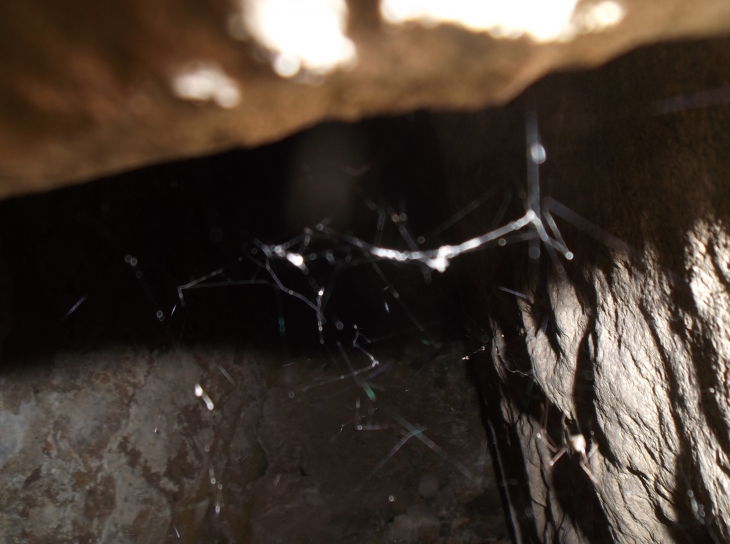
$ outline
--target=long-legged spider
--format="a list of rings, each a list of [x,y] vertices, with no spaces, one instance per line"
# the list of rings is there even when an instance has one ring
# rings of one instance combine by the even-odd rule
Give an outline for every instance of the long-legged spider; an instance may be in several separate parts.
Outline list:
[[[552,442],[547,432],[547,420],[549,405],[546,401],[544,409],[543,424],[540,432],[537,433],[537,438],[543,441],[547,447],[554,455],[549,462],[549,466],[553,467],[562,456],[567,452],[568,454],[575,453],[579,455],[579,465],[594,484],[598,485],[600,483],[591,470],[589,464],[589,460],[596,451],[595,442],[587,453],[587,441],[584,435],[580,433],[573,434],[569,432],[565,422],[565,414],[561,420],[561,427],[563,428],[565,437],[563,446],[559,448]]]

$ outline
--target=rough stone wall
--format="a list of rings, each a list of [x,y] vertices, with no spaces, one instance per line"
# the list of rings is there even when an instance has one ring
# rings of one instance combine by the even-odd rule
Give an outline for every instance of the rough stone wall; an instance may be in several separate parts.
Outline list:
[[[720,41],[648,47],[590,72],[550,76],[505,109],[474,116],[437,115],[456,201],[463,206],[487,181],[479,176],[491,171],[490,181],[518,194],[525,179],[524,112],[535,107],[548,158],[541,171],[541,190],[602,229],[593,233],[557,218],[568,246],[576,256],[562,277],[545,254],[540,262],[528,259],[525,243],[473,255],[464,265],[469,304],[486,349],[478,369],[521,542],[726,542],[730,536],[729,403],[730,327],[730,167],[727,96],[729,42]],[[548,465],[553,454],[538,436],[539,432],[560,446],[569,434],[583,434],[594,453],[589,462],[596,485],[580,467],[578,454]],[[464,237],[486,230],[500,204],[498,196],[462,224]],[[523,294],[518,297],[500,290],[501,286]],[[699,93],[714,89],[714,101]],[[524,213],[519,202],[512,213]],[[547,405],[548,423],[542,426]]]

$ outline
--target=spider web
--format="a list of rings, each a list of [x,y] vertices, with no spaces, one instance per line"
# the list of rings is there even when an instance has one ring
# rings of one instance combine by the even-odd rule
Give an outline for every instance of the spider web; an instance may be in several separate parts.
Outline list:
[[[319,406],[325,446],[356,447],[356,440],[370,440],[371,447],[357,446],[364,465],[348,492],[366,497],[377,481],[395,481],[403,459],[418,459],[422,466],[447,466],[453,475],[450,481],[468,490],[484,490],[488,478],[487,439],[479,438],[463,449],[450,443],[434,413],[416,399],[405,401],[400,397],[436,370],[458,367],[465,358],[462,345],[443,336],[449,318],[423,311],[424,292],[440,289],[459,261],[475,251],[501,251],[507,246],[524,243],[530,259],[539,259],[544,249],[557,274],[565,275],[564,262],[573,258],[552,214],[572,223],[615,249],[632,252],[630,247],[540,192],[540,168],[548,156],[540,138],[536,113],[527,113],[525,129],[526,191],[515,219],[509,219],[514,192],[490,188],[440,224],[415,226],[403,200],[396,209],[386,198],[363,198],[362,206],[369,213],[374,230],[364,236],[336,228],[325,219],[294,236],[262,239],[250,234],[226,264],[192,274],[165,273],[146,256],[130,250],[127,242],[103,231],[108,246],[113,248],[115,263],[126,268],[127,277],[144,300],[144,315],[161,329],[178,358],[193,330],[206,316],[207,301],[242,296],[243,310],[252,318],[276,329],[283,374],[306,366],[300,345],[303,337],[324,364],[312,372],[304,372],[281,388],[273,410],[305,400],[316,414]],[[216,363],[208,371],[189,383],[185,394],[196,400],[203,415],[224,411],[232,393],[242,388],[244,373],[239,366]],[[224,500],[229,485],[223,475],[227,466],[240,462],[255,468],[255,452],[241,450],[227,456],[224,464],[210,462],[210,516],[224,516],[237,506]],[[482,211],[484,202],[499,201],[489,231],[463,241],[452,242],[451,227]],[[72,324],[97,298],[98,290],[88,289],[61,309],[64,323]],[[407,366],[414,377],[403,378],[403,369],[388,342],[405,338],[413,340],[420,348]],[[285,489],[291,474],[271,468],[268,484],[272,490]],[[170,428],[162,411],[151,418],[150,431],[157,437]],[[406,492],[393,482],[390,493],[378,498],[386,505],[405,500]],[[337,397],[351,414],[346,418],[331,407]],[[182,539],[186,529],[173,522],[169,535]],[[478,332],[474,355],[483,352],[487,340]],[[269,293],[268,302],[250,303],[253,293]],[[181,516],[203,503],[181,506],[173,515]],[[524,299],[521,292],[499,285],[500,290]],[[188,275],[187,281],[170,283],[169,276]],[[405,514],[408,519],[422,519],[416,512]],[[261,515],[279,519],[272,510]],[[304,478],[309,466],[299,466]],[[103,287],[119,281],[104,280]],[[211,240],[219,238],[212,228]]]

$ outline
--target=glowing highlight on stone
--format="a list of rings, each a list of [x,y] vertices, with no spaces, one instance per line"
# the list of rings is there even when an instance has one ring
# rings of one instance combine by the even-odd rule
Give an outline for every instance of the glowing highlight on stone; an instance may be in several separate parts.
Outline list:
[[[354,43],[344,34],[347,21],[347,7],[344,0],[250,0],[244,4],[244,16],[246,29],[271,55],[273,69],[281,77],[290,78],[303,71],[315,74],[325,74],[338,68],[352,65],[357,59]]]
[[[620,4],[612,0],[605,1],[576,10],[577,0],[546,0],[538,2],[531,0],[514,0],[510,2],[482,2],[469,0],[382,0],[381,13],[384,20],[396,26],[408,22],[417,22],[429,28],[442,23],[455,24],[477,32],[487,32],[496,38],[516,39],[526,35],[537,42],[564,41],[570,40],[578,33],[598,32],[617,24],[624,18],[625,10]]]
[[[174,77],[172,83],[173,92],[181,99],[202,102],[213,101],[222,108],[229,109],[236,107],[241,102],[241,94],[237,82],[225,74],[219,66],[213,63],[192,63]]]

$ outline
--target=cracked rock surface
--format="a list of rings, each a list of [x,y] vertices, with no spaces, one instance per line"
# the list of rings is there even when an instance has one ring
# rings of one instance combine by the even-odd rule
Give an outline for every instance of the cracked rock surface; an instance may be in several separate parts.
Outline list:
[[[725,100],[698,103],[698,92],[724,88],[730,80],[727,68],[728,41],[720,40],[683,45],[653,46],[633,53],[592,72],[551,76],[507,108],[472,117],[445,114],[437,117],[453,186],[475,194],[479,188],[457,180],[488,167],[494,178],[505,180],[502,192],[514,191],[517,202],[511,213],[520,213],[519,193],[525,182],[524,112],[527,106],[537,109],[547,160],[541,168],[541,191],[584,218],[555,219],[575,257],[561,274],[544,251],[541,261],[528,258],[525,244],[473,256],[466,272],[474,287],[472,313],[488,338],[481,361],[482,384],[505,473],[518,484],[509,488],[512,511],[524,542],[726,542],[730,537],[729,388],[727,378],[730,361],[730,208],[729,111]],[[592,454],[587,464],[597,484],[581,468],[577,451],[549,466],[553,454],[544,437],[559,447],[574,435],[583,435]],[[464,222],[465,237],[485,229],[499,208],[499,196]]]

